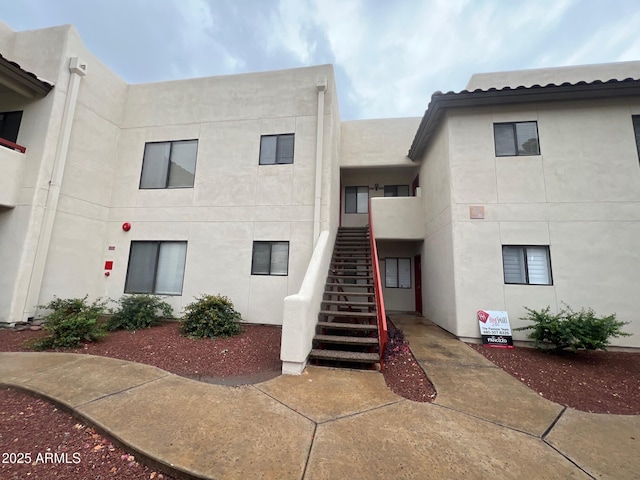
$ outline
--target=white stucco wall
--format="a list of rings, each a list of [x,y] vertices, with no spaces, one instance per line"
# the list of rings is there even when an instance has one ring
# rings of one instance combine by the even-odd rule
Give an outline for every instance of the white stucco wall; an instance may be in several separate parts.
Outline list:
[[[640,347],[640,323],[636,317],[640,304],[636,293],[640,280],[640,254],[637,247],[640,230],[640,170],[630,115],[640,113],[640,100],[621,101],[597,101],[529,106],[525,109],[488,109],[450,113],[448,119],[452,180],[452,209],[457,323],[453,332],[462,337],[477,337],[479,333],[476,318],[477,309],[507,310],[514,328],[523,324],[518,319],[525,313],[524,306],[537,309],[548,306],[557,311],[564,301],[574,308],[591,307],[599,314],[617,313],[619,319],[633,323],[625,328],[634,336],[614,340],[613,345]],[[501,245],[549,245],[553,282],[552,286],[504,285]],[[537,120],[541,154],[536,156],[496,157],[493,142],[493,122]],[[470,219],[469,206],[484,206],[485,219]],[[515,339],[524,339],[525,333],[516,333]]]

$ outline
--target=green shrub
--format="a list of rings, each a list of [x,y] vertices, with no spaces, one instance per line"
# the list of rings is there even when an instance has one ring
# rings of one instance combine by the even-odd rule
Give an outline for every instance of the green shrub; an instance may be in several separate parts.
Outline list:
[[[185,314],[182,321],[182,331],[184,335],[193,338],[205,338],[228,337],[241,333],[241,328],[238,322],[241,318],[240,314],[235,310],[232,302],[226,297],[219,295],[202,295],[193,302],[185,307]]]
[[[171,306],[156,296],[144,294],[136,294],[134,295],[125,295],[118,300],[119,308],[108,320],[106,326],[108,330],[124,329],[129,330],[135,330],[152,327],[160,324],[161,321],[166,318],[173,318],[173,310]]]
[[[48,305],[38,306],[54,311],[45,318],[46,322],[43,328],[51,334],[32,343],[32,347],[37,350],[43,350],[57,348],[76,348],[86,341],[90,342],[102,339],[106,334],[98,319],[106,312],[106,302],[99,299],[87,305],[87,295],[83,298],[61,299],[55,298]]]
[[[567,304],[559,313],[555,314],[550,313],[550,307],[538,311],[525,307],[528,314],[520,319],[534,323],[514,330],[533,330],[527,337],[535,341],[535,347],[541,349],[549,349],[553,347],[558,352],[568,348],[574,351],[579,349],[592,350],[606,350],[610,338],[631,335],[622,331],[622,327],[630,322],[616,321],[616,314],[601,317],[597,317],[594,311],[590,308],[585,310],[584,308],[577,312],[572,310]]]

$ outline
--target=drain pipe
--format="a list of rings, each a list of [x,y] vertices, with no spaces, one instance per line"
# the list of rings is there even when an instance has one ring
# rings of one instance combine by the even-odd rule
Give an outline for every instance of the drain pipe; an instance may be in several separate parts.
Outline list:
[[[75,112],[81,79],[86,75],[86,64],[77,57],[71,57],[69,65],[70,76],[57,146],[51,174],[40,232],[27,295],[23,310],[24,314],[22,319],[33,315],[38,302],[52,234],[68,152],[70,138]]]
[[[316,81],[317,97],[317,121],[316,144],[316,155],[315,162],[316,166],[315,179],[314,218],[313,225],[313,245],[315,246],[320,234],[321,207],[322,198],[323,160],[324,124],[324,109],[325,91],[327,87],[327,80],[326,76],[319,76]]]

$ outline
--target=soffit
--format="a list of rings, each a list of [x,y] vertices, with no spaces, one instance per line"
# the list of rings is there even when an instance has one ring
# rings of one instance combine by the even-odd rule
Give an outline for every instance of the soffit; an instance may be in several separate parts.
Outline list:
[[[0,54],[0,94],[9,91],[17,93],[28,98],[40,98],[46,96],[50,90],[55,86],[51,83],[39,78],[34,74],[24,69],[18,64],[7,59]]]

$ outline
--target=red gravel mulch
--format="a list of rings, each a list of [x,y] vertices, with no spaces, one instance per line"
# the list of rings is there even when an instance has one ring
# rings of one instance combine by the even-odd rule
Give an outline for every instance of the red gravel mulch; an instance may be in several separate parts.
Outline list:
[[[524,347],[517,347],[513,349],[487,348],[480,345],[470,345],[475,350],[549,400],[584,412],[636,415],[640,415],[640,353],[604,351],[579,351],[575,353],[567,351],[557,354]]]

